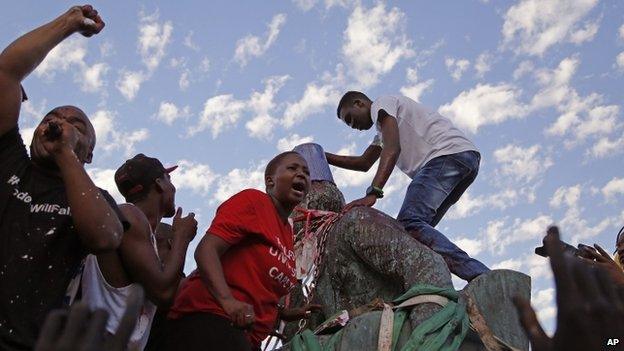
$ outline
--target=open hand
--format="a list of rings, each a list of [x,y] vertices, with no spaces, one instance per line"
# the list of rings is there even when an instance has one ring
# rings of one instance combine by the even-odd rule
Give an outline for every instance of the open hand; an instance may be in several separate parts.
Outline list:
[[[574,351],[597,350],[608,350],[606,342],[611,338],[620,338],[624,329],[624,289],[615,284],[610,274],[603,267],[588,265],[580,258],[570,255],[565,255],[559,238],[559,230],[555,227],[550,227],[544,241],[550,260],[556,287],[557,315],[557,328],[552,338],[548,337],[539,323],[529,302],[519,298],[514,300],[520,316],[520,320],[530,340],[533,351],[570,350]]]
[[[582,257],[591,264],[601,267],[610,274],[615,283],[621,286],[624,286],[624,272],[605,250],[597,244],[594,244],[594,248],[587,246],[581,249],[583,252]]]
[[[376,202],[377,198],[375,195],[368,195],[360,199],[352,201],[343,208],[343,212],[346,212],[353,208],[353,207],[362,206],[372,207]]]

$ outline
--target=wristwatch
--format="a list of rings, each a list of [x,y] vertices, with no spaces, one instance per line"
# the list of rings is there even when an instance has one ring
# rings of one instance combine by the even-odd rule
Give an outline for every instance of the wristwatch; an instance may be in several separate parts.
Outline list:
[[[380,188],[373,185],[372,185],[368,187],[366,191],[366,195],[373,195],[377,198],[383,198],[384,194],[383,190]]]

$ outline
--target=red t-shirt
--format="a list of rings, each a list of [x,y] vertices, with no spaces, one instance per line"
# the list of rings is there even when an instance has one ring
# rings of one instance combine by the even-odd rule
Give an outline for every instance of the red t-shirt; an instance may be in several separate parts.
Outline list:
[[[259,345],[272,329],[277,317],[277,306],[279,299],[290,291],[296,283],[292,227],[287,223],[283,223],[269,195],[257,190],[247,189],[235,195],[220,205],[207,233],[218,236],[231,245],[221,258],[224,276],[234,298],[253,305],[255,314],[255,322],[252,330],[248,336],[253,345]],[[169,314],[169,318],[175,319],[187,313],[206,312],[217,314],[229,318],[201,280],[198,270],[195,270],[182,285]]]

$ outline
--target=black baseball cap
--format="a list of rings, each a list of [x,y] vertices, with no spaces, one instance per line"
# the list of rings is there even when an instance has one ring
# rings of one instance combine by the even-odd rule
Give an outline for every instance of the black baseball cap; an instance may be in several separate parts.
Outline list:
[[[125,162],[115,173],[114,178],[119,191],[127,200],[138,195],[144,194],[149,191],[151,183],[166,173],[170,173],[178,167],[177,165],[171,167],[165,168],[159,160],[140,153]]]

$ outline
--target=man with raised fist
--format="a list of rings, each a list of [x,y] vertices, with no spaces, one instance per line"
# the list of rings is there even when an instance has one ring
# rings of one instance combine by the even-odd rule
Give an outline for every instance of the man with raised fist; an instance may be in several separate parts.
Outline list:
[[[44,59],[49,52],[64,39],[77,32],[89,37],[100,32],[105,25],[96,10],[88,5],[74,7],[54,20],[22,36],[9,45],[0,55],[0,350],[21,350],[32,349],[45,317],[49,311],[63,306],[68,285],[87,253],[95,253],[118,247],[123,233],[122,220],[113,199],[105,192],[94,185],[83,165],[91,162],[95,141],[95,130],[84,112],[75,106],[63,106],[55,108],[46,115],[34,131],[29,156],[18,130],[18,121],[21,103],[25,98],[21,83]]]
[[[130,229],[126,231],[119,249],[106,250],[87,257],[82,278],[83,299],[91,309],[105,309],[110,315],[106,327],[107,332],[112,336],[118,328],[118,324],[126,308],[126,302],[131,287],[139,284],[145,288],[146,300],[129,341],[128,348],[132,350],[143,350],[147,342],[151,325],[157,306],[165,309],[172,303],[183,275],[183,271],[187,248],[196,233],[197,223],[192,213],[182,218],[182,209],[175,207],[175,188],[170,179],[169,173],[175,170],[177,166],[165,168],[158,159],[139,154],[123,164],[115,173],[115,181],[120,192],[128,203],[120,205],[120,209],[130,224]],[[169,254],[161,260],[159,256],[154,232],[163,217],[174,217],[172,225],[173,236]]]

